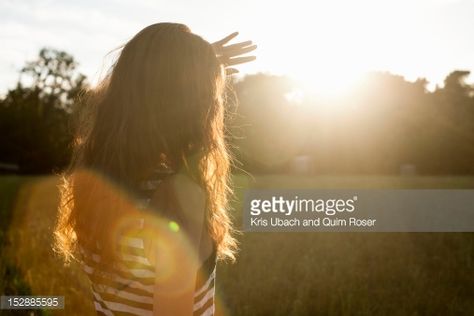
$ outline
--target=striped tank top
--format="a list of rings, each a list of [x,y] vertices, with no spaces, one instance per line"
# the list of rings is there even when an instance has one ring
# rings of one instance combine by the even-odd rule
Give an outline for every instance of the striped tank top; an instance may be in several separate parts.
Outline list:
[[[144,240],[139,234],[135,236],[126,235],[120,238],[120,262],[112,267],[105,267],[101,264],[100,245],[97,245],[97,251],[91,252],[79,247],[81,265],[91,282],[91,287],[94,305],[97,315],[153,315],[154,305],[154,288],[156,280],[156,273],[155,268],[146,257]],[[194,295],[193,315],[209,316],[214,314],[214,303],[216,268],[216,250],[214,245],[211,255],[204,261],[197,274]],[[155,172],[153,176],[139,185],[141,207],[147,207],[155,190],[164,178],[163,172]],[[137,227],[144,227],[143,219],[138,219]],[[207,230],[203,229],[203,234]]]

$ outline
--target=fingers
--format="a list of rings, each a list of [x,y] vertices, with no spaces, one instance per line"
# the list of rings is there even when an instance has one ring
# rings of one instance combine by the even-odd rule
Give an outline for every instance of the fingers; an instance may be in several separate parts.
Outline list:
[[[239,70],[235,68],[226,68],[225,71],[226,71],[226,75],[229,76],[234,74],[239,73]]]
[[[245,54],[249,52],[253,51],[258,47],[255,45],[250,45],[253,43],[250,41],[245,42],[239,43],[224,47],[223,48],[221,52],[222,55],[225,55],[229,57],[232,57]]]
[[[256,56],[246,56],[244,57],[229,58],[225,63],[226,68],[228,66],[233,66],[249,62],[254,61],[256,58]]]
[[[218,41],[217,41],[212,44],[215,50],[216,54],[220,61],[226,68],[226,74],[230,75],[240,72],[235,68],[228,66],[232,66],[239,65],[245,63],[250,62],[256,59],[256,56],[240,56],[253,51],[258,47],[251,41],[246,41],[224,46],[225,45],[239,34],[238,32],[235,32]]]
[[[234,38],[239,34],[238,32],[234,32],[222,39],[213,43],[212,45],[215,46],[222,46],[224,45]]]
[[[237,55],[238,52],[242,52],[239,54],[241,54],[255,50],[257,47],[256,45],[252,45],[253,42],[249,40],[250,41],[241,42],[230,45],[220,47],[219,51],[224,55]]]
[[[230,50],[236,50],[240,49],[244,47],[246,47],[252,44],[252,41],[248,40],[248,41],[236,43],[231,45],[225,46],[224,45],[223,50],[227,51]]]

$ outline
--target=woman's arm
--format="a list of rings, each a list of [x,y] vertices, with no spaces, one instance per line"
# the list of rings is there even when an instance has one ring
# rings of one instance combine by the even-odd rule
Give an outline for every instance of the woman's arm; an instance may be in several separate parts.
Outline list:
[[[156,315],[192,315],[194,299],[194,293],[197,273],[203,258],[207,258],[207,254],[199,254],[199,249],[205,249],[209,254],[212,250],[210,242],[205,240],[209,245],[203,248],[200,244],[202,231],[205,223],[205,196],[203,190],[187,176],[182,174],[178,174],[169,178],[161,184],[152,197],[151,206],[170,215],[167,219],[161,218],[156,233],[151,242],[151,258],[156,269],[157,276],[154,299]]]

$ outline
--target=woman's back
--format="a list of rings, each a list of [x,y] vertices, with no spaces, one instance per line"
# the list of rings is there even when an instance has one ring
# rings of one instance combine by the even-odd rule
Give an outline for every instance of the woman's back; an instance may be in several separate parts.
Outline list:
[[[99,315],[152,315],[158,308],[154,306],[161,303],[154,298],[156,287],[160,287],[160,278],[174,278],[169,268],[173,259],[172,247],[167,248],[166,244],[177,230],[186,230],[186,236],[196,240],[189,240],[190,247],[195,249],[196,256],[201,257],[200,266],[195,276],[195,283],[193,297],[193,315],[214,315],[214,290],[216,270],[216,251],[205,226],[205,212],[200,212],[196,205],[196,199],[201,193],[195,184],[185,175],[172,175],[167,172],[156,171],[146,181],[142,181],[137,185],[138,202],[145,215],[127,219],[127,228],[124,233],[118,236],[117,248],[120,259],[112,266],[104,264],[101,259],[101,248],[98,244],[96,251],[87,250],[80,248],[82,267],[90,279],[95,309]],[[151,235],[147,224],[149,220],[168,221],[167,227],[170,231],[155,231]],[[185,214],[183,207],[202,217],[201,221],[193,223],[189,222],[190,216]],[[162,258],[161,263],[154,258],[150,248],[156,248],[158,258]],[[150,216],[150,210],[157,213]],[[199,237],[195,234],[199,230]],[[165,253],[159,253],[161,249]]]

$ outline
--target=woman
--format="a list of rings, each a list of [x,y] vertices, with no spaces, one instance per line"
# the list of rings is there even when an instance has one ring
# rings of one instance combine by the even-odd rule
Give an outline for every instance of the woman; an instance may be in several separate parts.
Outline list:
[[[76,139],[74,158],[69,171],[63,176],[58,221],[55,233],[57,249],[67,260],[78,259],[90,279],[95,308],[99,315],[212,315],[214,311],[214,288],[216,259],[234,259],[236,243],[227,211],[229,164],[229,155],[224,137],[224,105],[225,73],[235,73],[236,69],[227,67],[252,60],[256,57],[235,57],[256,49],[250,42],[226,45],[237,33],[211,45],[182,24],[158,23],[144,28],[124,46],[119,57],[105,80],[85,97],[86,116],[82,115]]]

